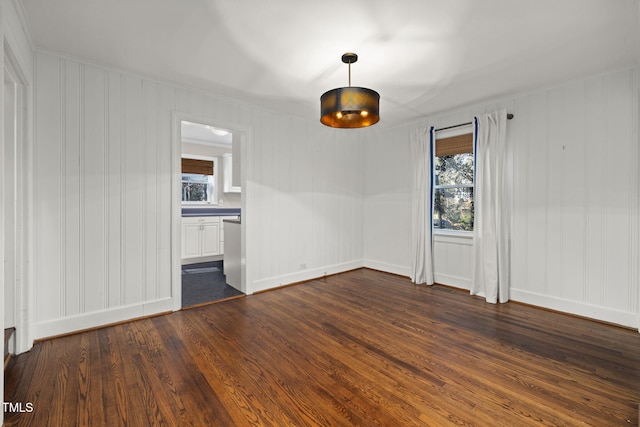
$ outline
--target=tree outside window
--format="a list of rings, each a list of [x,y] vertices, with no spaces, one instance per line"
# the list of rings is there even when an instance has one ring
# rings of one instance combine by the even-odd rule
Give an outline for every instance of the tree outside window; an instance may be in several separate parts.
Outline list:
[[[182,202],[209,202],[209,186],[210,176],[206,175],[188,174],[182,174]]]
[[[474,214],[473,195],[474,186],[473,182],[474,174],[472,134],[467,134],[436,140],[436,150],[434,160],[434,189],[433,212],[433,229],[448,230],[473,231]]]

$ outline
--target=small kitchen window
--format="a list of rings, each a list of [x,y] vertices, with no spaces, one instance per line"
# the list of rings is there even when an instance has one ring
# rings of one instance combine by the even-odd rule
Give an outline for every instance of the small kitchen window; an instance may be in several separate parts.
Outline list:
[[[182,204],[197,205],[207,205],[215,203],[217,194],[216,183],[217,159],[213,158],[199,157],[182,157],[182,164],[181,184],[182,192]]]

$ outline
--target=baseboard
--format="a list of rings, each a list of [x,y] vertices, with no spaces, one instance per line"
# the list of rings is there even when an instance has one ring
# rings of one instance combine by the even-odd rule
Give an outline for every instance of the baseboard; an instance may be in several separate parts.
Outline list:
[[[434,273],[434,281],[439,284],[445,285],[461,289],[468,290],[468,292],[471,288],[471,279],[457,276],[448,275],[446,274]]]
[[[411,271],[410,267],[379,261],[368,259],[364,259],[364,267],[376,270],[394,274],[407,277],[411,277]]]
[[[59,319],[48,321],[35,323],[34,328],[34,339],[37,340],[67,334],[78,331],[135,319],[165,312],[173,311],[173,301],[171,297],[158,300],[100,311],[76,315]]]
[[[406,277],[411,277],[411,267],[399,265],[368,259],[364,259],[364,265],[365,267]],[[470,278],[461,277],[438,273],[434,273],[434,274],[434,281],[437,283],[461,289],[470,290]]]
[[[510,299],[514,301],[550,309],[571,314],[631,328],[638,329],[639,325],[638,313],[634,313],[573,301],[547,295],[544,295],[522,290],[514,289],[510,289]]]
[[[354,260],[354,261],[338,264],[331,265],[313,269],[309,269],[283,275],[257,280],[253,282],[248,290],[247,294],[259,292],[285,286],[291,284],[315,279],[334,274],[345,272],[364,267],[363,260]]]

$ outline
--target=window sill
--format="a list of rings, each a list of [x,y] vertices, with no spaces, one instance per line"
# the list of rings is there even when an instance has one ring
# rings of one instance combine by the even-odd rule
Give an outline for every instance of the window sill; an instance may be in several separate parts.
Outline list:
[[[473,245],[473,232],[466,231],[448,230],[433,230],[433,241],[435,242],[452,243],[464,245]]]

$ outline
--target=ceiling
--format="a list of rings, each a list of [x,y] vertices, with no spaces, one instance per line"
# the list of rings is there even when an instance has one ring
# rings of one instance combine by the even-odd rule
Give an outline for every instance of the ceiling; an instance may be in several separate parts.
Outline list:
[[[181,121],[181,132],[182,142],[185,143],[201,144],[223,148],[231,149],[233,139],[231,132],[221,128],[216,128],[212,126],[203,124],[186,121]]]
[[[480,101],[637,64],[639,55],[639,0],[367,0],[302,2],[293,0],[22,0],[35,47],[240,99],[319,121],[319,97],[327,90],[348,85],[347,66],[340,61],[343,52],[356,52],[360,60],[351,66],[352,85],[372,88],[380,93],[381,126],[392,126]]]

